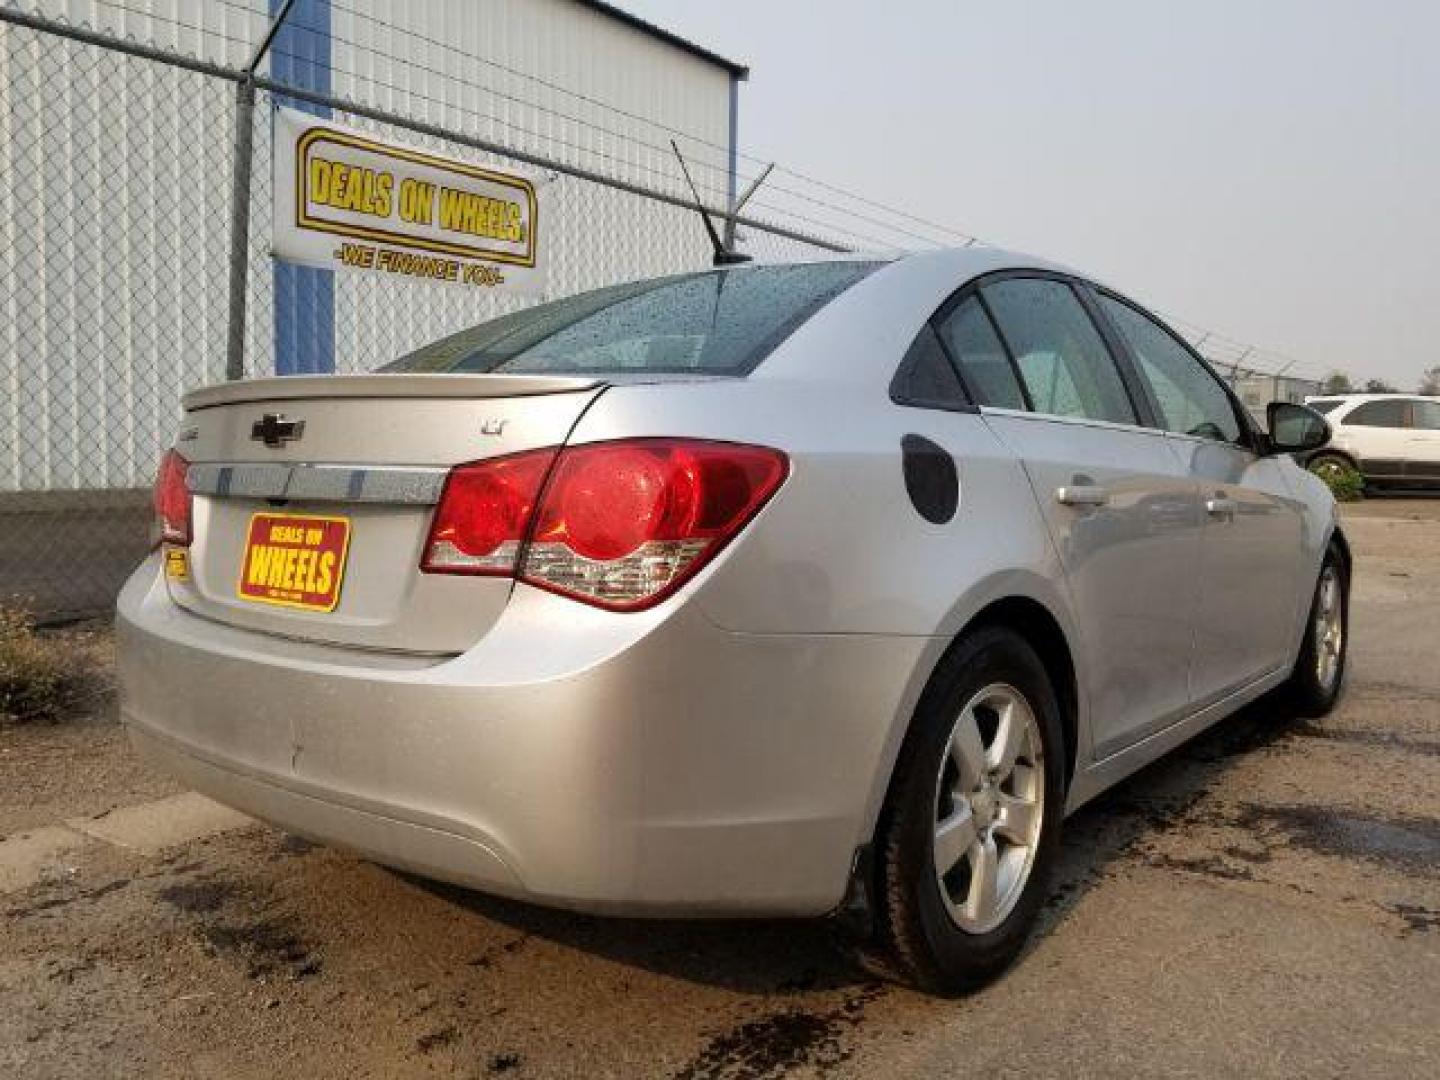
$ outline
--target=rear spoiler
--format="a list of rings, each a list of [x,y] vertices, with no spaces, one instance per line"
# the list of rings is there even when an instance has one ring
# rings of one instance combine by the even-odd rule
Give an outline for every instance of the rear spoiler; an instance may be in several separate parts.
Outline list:
[[[396,373],[271,377],[210,385],[186,393],[181,401],[186,412],[231,404],[317,399],[372,398],[460,398],[489,399],[580,392],[601,387],[603,380],[585,377],[511,374]]]

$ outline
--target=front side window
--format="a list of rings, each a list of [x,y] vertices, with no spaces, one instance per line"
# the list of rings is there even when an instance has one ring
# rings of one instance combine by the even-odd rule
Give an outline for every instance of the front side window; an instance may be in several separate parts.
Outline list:
[[[982,293],[1013,356],[1035,412],[1131,424],[1137,419],[1116,364],[1101,336],[1071,288],[1062,282],[1036,278],[1013,278],[982,286]]]
[[[1401,428],[1406,426],[1406,404],[1403,400],[1394,399],[1367,402],[1359,406],[1341,421],[1347,426]]]
[[[443,372],[549,374],[689,373],[727,375],[747,374],[821,307],[880,266],[878,262],[837,261],[822,263],[739,267],[644,281],[602,289],[531,308],[481,324],[424,347],[379,369],[385,372]]]
[[[1099,303],[1132,350],[1142,377],[1147,383],[1158,407],[1162,424],[1167,431],[1226,442],[1241,442],[1241,427],[1230,398],[1220,383],[1191,352],[1163,328],[1134,308],[1107,295],[1099,294]]]

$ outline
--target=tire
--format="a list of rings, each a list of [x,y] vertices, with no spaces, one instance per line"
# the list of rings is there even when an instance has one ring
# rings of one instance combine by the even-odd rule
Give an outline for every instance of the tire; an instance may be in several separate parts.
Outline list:
[[[1021,950],[1044,899],[1057,852],[1065,788],[1065,746],[1057,697],[1041,660],[1022,637],[1006,628],[984,627],[965,635],[943,660],[922,697],[902,748],[877,831],[874,876],[874,931],[867,957],[871,969],[932,993],[960,993],[980,987],[1004,971]],[[964,851],[943,878],[936,871],[937,861]],[[1039,809],[1026,814],[1015,804],[1038,799]],[[1012,747],[1013,771],[1006,772],[1004,746]],[[994,892],[984,889],[987,869],[994,871]],[[1007,742],[1000,729],[1021,734]]]
[[[1307,620],[1306,630],[1294,669],[1285,686],[1284,698],[1301,717],[1319,717],[1331,711],[1339,697],[1343,686],[1348,649],[1349,577],[1343,557],[1333,543],[1328,550],[1318,575]],[[1338,604],[1338,612],[1329,607]]]

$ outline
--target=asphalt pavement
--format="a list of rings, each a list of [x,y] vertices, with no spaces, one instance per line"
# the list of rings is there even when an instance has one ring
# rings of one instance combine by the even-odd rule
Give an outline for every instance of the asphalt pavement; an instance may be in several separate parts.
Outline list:
[[[1061,875],[1023,961],[1002,981],[964,1000],[937,1000],[869,979],[846,963],[820,923],[612,921],[544,911],[410,878],[215,811],[133,759],[109,709],[56,726],[0,729],[0,1077],[345,1077],[440,1076],[732,1078],[925,1076],[1128,1077],[1440,1077],[1440,502],[1386,498],[1345,510],[1356,557],[1350,685],[1338,711],[1321,721],[1297,721],[1267,702],[1251,708],[1102,797],[1068,822]]]

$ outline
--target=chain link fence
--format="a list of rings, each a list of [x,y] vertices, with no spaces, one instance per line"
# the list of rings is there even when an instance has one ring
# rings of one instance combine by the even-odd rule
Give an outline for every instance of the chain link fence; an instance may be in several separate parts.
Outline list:
[[[346,107],[316,105],[312,87],[257,79],[249,168],[236,154],[238,59],[254,47],[268,15],[263,3],[238,12],[246,29],[212,57],[178,15],[170,27],[181,47],[166,49],[0,5],[0,376],[7,390],[0,411],[0,602],[18,601],[49,620],[104,612],[149,545],[149,490],[158,458],[174,437],[184,391],[225,379],[230,308],[232,186],[237,165],[244,171],[250,211],[244,281],[243,372],[248,377],[292,372],[284,350],[305,354],[321,344],[339,373],[368,371],[433,339],[540,299],[351,271],[282,271],[270,254],[272,200],[271,123],[276,105],[299,106],[396,142],[474,164],[524,171],[540,180],[549,222],[547,297],[561,296],[615,282],[708,267],[711,246],[689,196],[652,146],[623,156],[582,145],[564,132],[529,131],[519,159],[479,149],[466,113],[454,114],[454,139],[435,133],[437,108],[422,102],[416,117],[372,108],[371,101],[397,97],[377,78]],[[748,246],[763,258],[806,258],[843,245],[752,222],[742,226]],[[713,184],[701,184],[705,202],[722,206]],[[617,175],[613,184],[594,176],[602,161]]]

